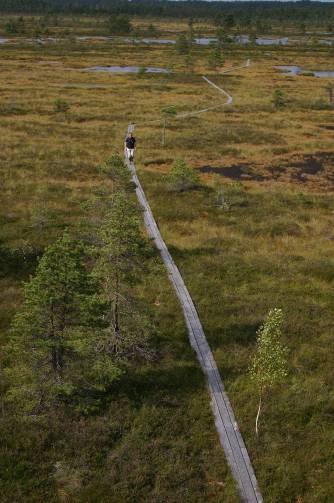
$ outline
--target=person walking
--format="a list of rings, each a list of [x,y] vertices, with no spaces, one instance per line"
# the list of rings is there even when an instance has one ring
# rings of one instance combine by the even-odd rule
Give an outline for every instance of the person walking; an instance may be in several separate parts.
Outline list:
[[[126,137],[124,145],[126,153],[127,156],[130,162],[133,162],[134,158],[134,154],[136,147],[136,140],[134,136],[133,136],[131,132],[129,132]]]

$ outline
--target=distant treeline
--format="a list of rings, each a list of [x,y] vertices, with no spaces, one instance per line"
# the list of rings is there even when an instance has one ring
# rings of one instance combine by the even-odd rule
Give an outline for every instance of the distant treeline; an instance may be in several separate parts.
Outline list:
[[[94,14],[124,14],[145,16],[204,19],[216,18],[232,15],[238,24],[246,25],[255,20],[260,20],[264,22],[277,23],[281,22],[319,24],[334,22],[334,4],[308,1],[290,2],[253,1],[237,2],[176,1],[160,0],[101,0],[0,0],[0,12],[36,14],[59,13]]]

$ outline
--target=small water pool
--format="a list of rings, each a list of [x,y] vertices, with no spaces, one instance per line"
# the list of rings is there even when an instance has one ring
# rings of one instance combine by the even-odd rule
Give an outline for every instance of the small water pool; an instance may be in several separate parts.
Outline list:
[[[256,40],[256,44],[259,45],[287,45],[289,41],[288,37],[285,37],[276,39],[270,38],[257,38]]]
[[[97,72],[101,72],[121,74],[128,73],[136,73],[140,72],[143,67],[135,66],[95,66],[84,69],[84,71]],[[145,67],[145,73],[170,73],[170,71],[166,69],[162,68],[154,67]]]
[[[105,36],[79,36],[75,38],[80,41],[95,40],[101,40],[105,41],[113,39],[111,38],[113,37]]]
[[[289,41],[289,37],[277,38],[263,38],[259,37],[261,38],[256,38],[256,45],[264,46],[277,45],[287,45]],[[251,40],[249,35],[239,35],[234,37],[234,41],[237,43],[242,44],[248,44],[252,41]]]
[[[277,69],[284,73],[286,75],[300,75],[298,74],[302,73],[302,69],[299,66],[289,65],[283,65],[279,66],[275,66],[275,69]]]
[[[318,41],[321,43],[321,44],[330,46],[334,45],[334,41],[332,40],[326,39],[322,39]]]
[[[211,44],[215,44],[218,40],[217,38],[211,37],[206,38],[200,37],[202,38],[196,38],[194,39],[194,43],[198,45],[202,45],[206,46]]]
[[[294,76],[306,74],[320,78],[334,78],[334,71],[328,70],[322,71],[324,70],[315,70],[317,71],[310,70],[306,70],[298,66],[292,65],[285,65],[281,66],[275,66],[275,68],[282,71],[284,75],[292,75]]]
[[[175,40],[169,39],[160,39],[148,38],[144,38],[142,39],[136,39],[136,42],[140,42],[148,44],[175,44],[176,42]]]
[[[321,78],[334,78],[334,71],[315,71],[313,72],[314,76]]]
[[[149,44],[171,45],[176,44],[176,40],[170,39],[144,38],[121,38],[97,36],[80,36],[76,39],[81,41],[96,40],[119,40],[127,43],[131,43],[140,44],[140,43]],[[217,43],[218,39],[215,37],[198,37],[193,39],[193,43],[197,45],[208,46]],[[276,45],[280,43],[287,43],[288,39],[262,39],[260,38],[255,41],[259,45]],[[246,44],[250,43],[250,39],[248,35],[234,37],[231,41],[236,41],[237,43]]]

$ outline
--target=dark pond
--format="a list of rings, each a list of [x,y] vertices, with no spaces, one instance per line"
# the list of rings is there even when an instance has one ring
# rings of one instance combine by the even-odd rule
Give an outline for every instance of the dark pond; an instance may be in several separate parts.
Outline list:
[[[141,67],[135,66],[95,66],[88,68],[84,69],[84,71],[98,72],[115,73],[137,73],[141,71]],[[145,72],[148,73],[170,73],[170,71],[166,69],[153,67],[145,67]]]
[[[252,173],[247,165],[231,165],[233,166],[223,167],[203,166],[198,169],[202,173],[211,174],[215,174],[223,176],[229,178],[233,180],[248,180],[261,181],[265,178],[260,174]]]

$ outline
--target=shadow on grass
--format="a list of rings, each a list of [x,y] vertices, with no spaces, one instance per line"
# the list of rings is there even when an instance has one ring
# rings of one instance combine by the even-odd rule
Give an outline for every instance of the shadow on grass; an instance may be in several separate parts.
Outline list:
[[[36,249],[28,249],[30,250],[18,249],[12,250],[5,247],[0,241],[0,278],[9,277],[16,279],[24,279],[34,272],[37,264],[38,258],[41,254],[41,251]]]
[[[202,387],[205,381],[202,373],[199,367],[196,363],[194,354],[194,362],[187,363],[183,363],[178,366],[174,365],[169,367],[163,366],[145,367],[141,369],[134,369],[125,374],[112,392],[113,401],[118,396],[126,395],[127,398],[138,407],[145,403],[151,402],[155,404],[177,405],[178,399],[187,398],[197,390]]]
[[[216,334],[217,346],[221,345],[221,343],[226,344],[237,344],[245,346],[251,345],[253,348],[256,338],[256,333],[259,327],[259,324],[235,324],[225,328],[223,334],[219,336],[219,342]]]
[[[185,249],[183,250],[179,248],[172,245],[168,245],[169,251],[175,261],[182,260],[189,260],[189,258],[197,257],[201,257],[216,256],[217,254],[217,250],[214,246],[208,247],[199,247],[189,250]]]
[[[81,391],[77,394],[72,395],[68,400],[65,396],[63,403],[73,406],[74,417],[87,416],[97,416],[107,411],[110,406],[117,403],[128,402],[136,409],[141,408],[144,404],[148,405],[172,407],[179,407],[181,401],[187,401],[192,396],[202,391],[205,384],[205,379],[200,369],[196,364],[194,355],[194,362],[187,363],[185,362],[178,366],[174,365],[169,367],[165,365],[155,366],[136,367],[131,368],[122,376],[120,380],[111,385],[106,392],[98,392],[87,389]]]

